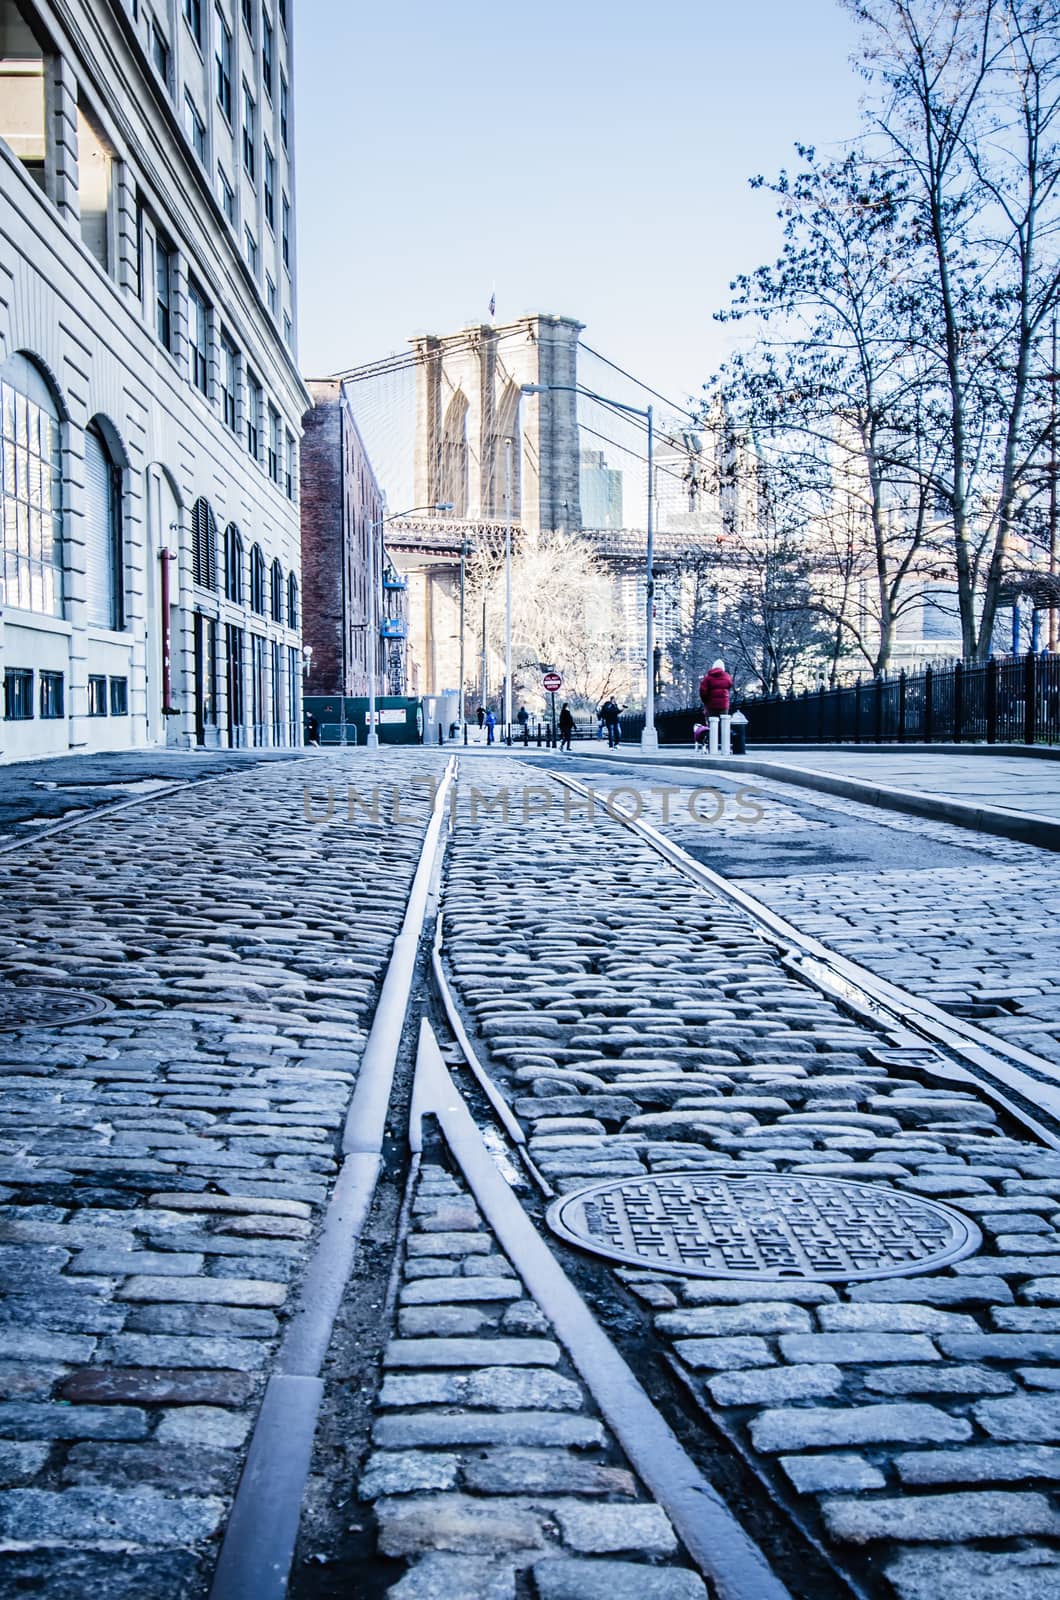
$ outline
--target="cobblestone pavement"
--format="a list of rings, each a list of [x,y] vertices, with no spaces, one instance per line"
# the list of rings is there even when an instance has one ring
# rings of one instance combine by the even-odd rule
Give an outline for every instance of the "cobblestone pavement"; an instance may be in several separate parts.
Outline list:
[[[277,762],[316,758],[319,750],[285,749],[194,751],[155,749],[70,756],[3,765],[0,787],[0,835],[30,836],[44,824],[78,816],[101,805],[112,804],[173,783],[190,782]]]
[[[427,815],[426,792],[407,786],[407,759],[381,751],[377,771],[402,785],[400,818],[348,818],[344,803],[349,757],[320,754],[313,767],[312,822],[304,804],[305,763],[281,762],[176,791],[0,858],[0,985],[73,986],[110,1000],[114,1009],[74,1027],[0,1032],[0,1267],[6,1292],[0,1312],[0,1591],[48,1593],[49,1600],[172,1600],[204,1592],[275,1340],[307,1255],[335,1165],[335,1147],[380,976],[401,918]],[[326,827],[328,781],[336,784],[334,817]]]
[[[603,774],[597,780],[601,793],[628,781],[643,801],[644,815],[697,858],[721,871],[808,933],[893,982],[1045,1058],[1060,1063],[1060,930],[1055,915],[1060,865],[1054,852],[937,822],[907,816],[757,778],[744,779],[745,799],[734,798],[740,783],[711,773],[658,767],[648,776]],[[703,797],[696,803],[702,822],[689,818],[687,797],[694,783],[716,790],[725,800],[716,822],[712,817],[720,802]],[[647,784],[672,784],[675,793],[668,803],[650,793]],[[1034,766],[1060,774],[1053,764],[1010,758],[1019,769]]]
[[[410,1560],[409,1572],[387,1591],[396,1600],[513,1600],[517,1585],[532,1581],[539,1600],[706,1600],[706,1586],[682,1561],[670,1519],[640,1486],[542,1313],[505,1257],[463,1182],[437,1161],[426,1161],[418,1177],[398,1299],[396,1335],[387,1346],[371,1452],[359,1477],[359,1498],[373,1503],[381,1553]]]
[[[598,1179],[672,1173],[833,1175],[946,1202],[977,1223],[985,1240],[977,1252],[942,1270],[861,1283],[748,1282],[667,1274],[651,1266],[613,1269],[652,1312],[655,1330],[707,1414],[751,1458],[781,1504],[873,1593],[905,1600],[1024,1600],[1060,1597],[1060,1508],[1060,1156],[1023,1139],[974,1096],[930,1088],[878,1052],[880,1040],[788,974],[742,915],[698,888],[599,811],[591,824],[575,800],[536,818],[531,844],[521,817],[464,813],[452,841],[446,899],[447,953],[455,985],[530,1138],[531,1154],[561,1193]],[[496,784],[520,788],[526,770],[501,758],[489,774]]]

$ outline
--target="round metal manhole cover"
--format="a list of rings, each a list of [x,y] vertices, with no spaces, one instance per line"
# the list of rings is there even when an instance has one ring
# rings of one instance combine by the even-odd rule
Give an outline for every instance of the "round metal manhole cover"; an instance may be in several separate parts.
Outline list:
[[[696,1277],[826,1282],[899,1276],[938,1269],[976,1250],[982,1234],[968,1218],[944,1205],[880,1185],[824,1177],[772,1175],[740,1177],[690,1172],[596,1183],[562,1197],[548,1209],[549,1226],[566,1240],[618,1262]]]
[[[91,1019],[110,1009],[109,1001],[83,991],[42,986],[0,986],[0,1031],[56,1027]]]

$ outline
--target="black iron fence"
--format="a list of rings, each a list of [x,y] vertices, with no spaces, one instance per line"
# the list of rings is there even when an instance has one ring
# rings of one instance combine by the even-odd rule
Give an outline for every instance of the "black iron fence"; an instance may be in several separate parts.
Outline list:
[[[748,738],[753,744],[792,743],[956,743],[967,742],[1060,744],[1060,655],[1028,654],[974,663],[934,666],[835,688],[822,687],[797,694],[751,697],[734,702],[749,718]],[[693,728],[702,713],[696,708],[662,713],[656,718],[660,743],[692,743]],[[643,716],[622,718],[624,737],[640,738]]]

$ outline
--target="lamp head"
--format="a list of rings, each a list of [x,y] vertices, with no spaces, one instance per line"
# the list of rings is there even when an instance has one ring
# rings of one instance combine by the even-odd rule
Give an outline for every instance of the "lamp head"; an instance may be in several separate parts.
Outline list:
[[[440,502],[435,504],[433,509],[438,512],[451,512],[454,508],[454,502]]]
[[[523,384],[520,390],[521,394],[528,395],[540,394],[548,392],[549,386],[540,384]]]

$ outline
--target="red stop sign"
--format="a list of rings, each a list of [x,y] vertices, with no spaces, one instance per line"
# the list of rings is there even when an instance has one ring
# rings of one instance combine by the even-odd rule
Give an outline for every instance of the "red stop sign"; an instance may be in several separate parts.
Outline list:
[[[549,672],[543,676],[543,686],[546,692],[555,693],[562,687],[563,680],[561,675],[556,672]]]

